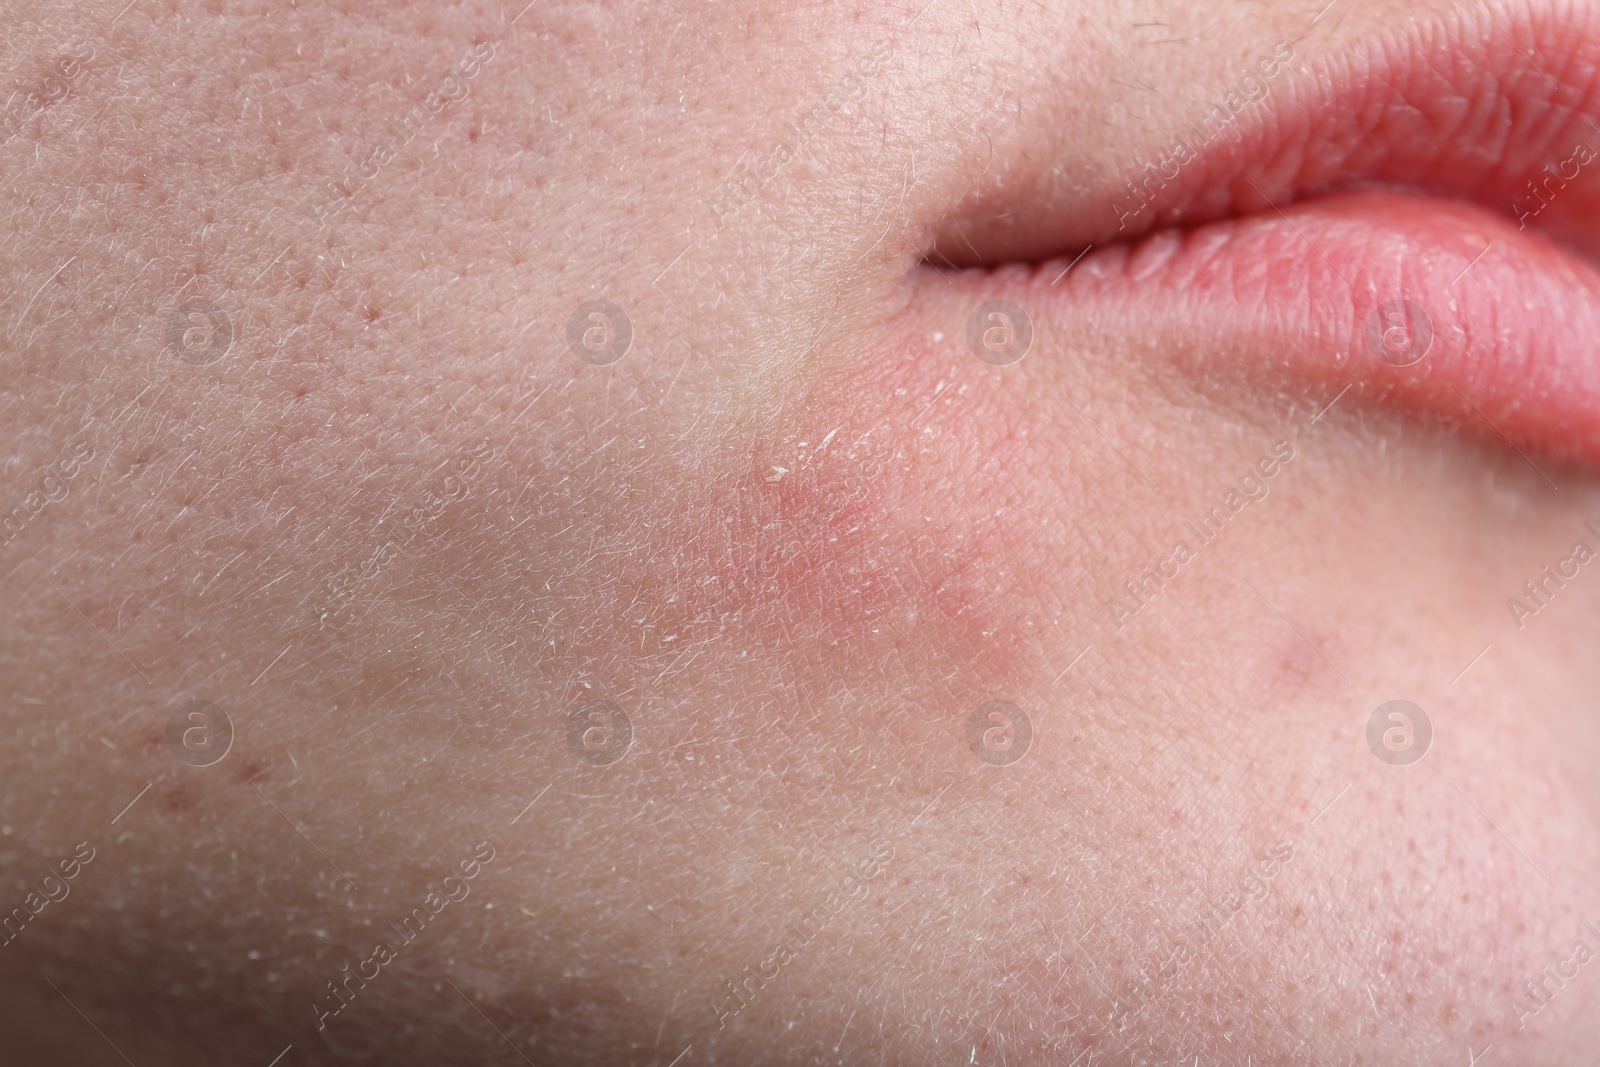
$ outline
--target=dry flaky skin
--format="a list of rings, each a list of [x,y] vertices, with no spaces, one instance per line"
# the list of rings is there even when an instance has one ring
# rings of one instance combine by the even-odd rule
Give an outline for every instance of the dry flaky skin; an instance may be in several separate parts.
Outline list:
[[[1059,152],[1062,183],[1102,181],[1114,161],[1160,157],[1168,126],[1284,37],[1323,57],[1414,15],[1411,4],[1349,1],[1311,37],[1293,3],[829,4],[367,3],[147,0],[38,5],[3,2],[5,92],[0,513],[13,520],[0,547],[0,908],[23,908],[0,949],[5,1063],[306,1063],[462,1064],[929,1063],[1579,1064],[1600,1039],[1600,972],[1567,960],[1600,914],[1592,644],[1600,584],[1587,570],[1518,630],[1504,602],[1600,519],[1590,474],[1552,468],[1559,494],[1518,455],[1352,398],[1319,419],[1328,390],[1207,375],[1095,324],[1037,313],[1034,350],[1004,370],[974,360],[964,335],[974,305],[1047,287],[1017,267],[986,276],[919,265],[942,222],[995,196],[995,153]],[[1276,448],[1290,453],[1255,500],[1131,617],[1110,603]],[[1386,767],[1366,747],[1367,716],[1392,697],[1426,706],[1436,738],[1420,764]],[[567,351],[567,318],[589,299],[626,308],[633,347],[619,363],[587,366]],[[991,699],[1019,705],[1034,730],[1025,758],[995,766],[968,747],[968,716]],[[220,762],[194,757],[190,700],[225,710],[235,736]],[[216,321],[172,317],[191,299],[221,308],[233,337],[206,361]],[[616,718],[626,714],[633,741],[619,762],[591,762]],[[1555,993],[1536,1015],[1512,1009],[1533,980]],[[1579,968],[1559,989],[1543,968]]]

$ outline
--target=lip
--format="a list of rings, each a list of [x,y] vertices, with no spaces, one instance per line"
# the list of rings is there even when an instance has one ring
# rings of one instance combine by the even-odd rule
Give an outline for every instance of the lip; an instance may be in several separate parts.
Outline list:
[[[1059,322],[1084,313],[1201,370],[1220,357],[1239,362],[1260,377],[1281,374],[1338,390],[1348,385],[1404,409],[1447,416],[1486,438],[1505,437],[1555,458],[1600,461],[1600,287],[1600,273],[1562,248],[1472,205],[1377,191],[1326,196],[1274,212],[1151,237],[1134,248],[1113,248],[1085,259],[1055,288],[1049,265],[1032,274],[1035,307],[1060,308]]]
[[[1563,460],[1600,461],[1600,273],[1588,257],[1600,251],[1600,127],[1589,117],[1600,108],[1600,11],[1564,4],[1509,13],[1453,12],[1310,62],[1302,56],[1274,81],[1271,95],[1240,113],[1232,129],[1195,151],[1176,175],[1145,190],[1147,201],[1130,219],[1130,184],[1167,153],[1175,138],[1148,142],[1146,157],[1090,187],[1055,196],[1025,178],[1012,184],[1029,195],[947,220],[934,247],[969,250],[962,263],[1023,284],[1021,299],[1068,339],[1085,324],[1204,370],[1222,360],[1259,376],[1289,375],[1461,422],[1463,429]],[[1527,183],[1538,178],[1545,196],[1534,200]]]

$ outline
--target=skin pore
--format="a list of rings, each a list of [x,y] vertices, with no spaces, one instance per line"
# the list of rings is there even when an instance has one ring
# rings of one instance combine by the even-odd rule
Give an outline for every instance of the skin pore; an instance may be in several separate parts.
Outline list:
[[[1173,130],[1240,90],[1242,127],[1394,41],[1492,17],[1511,40],[1559,14],[1583,38],[1586,5],[1267,1],[839,4],[153,0],[1,4],[6,78],[0,373],[0,892],[0,1041],[17,1063],[659,1064],[1579,1064],[1600,1040],[1600,933],[1596,692],[1600,579],[1573,546],[1600,546],[1600,494],[1583,453],[1517,437],[1305,353],[1245,352],[1218,338],[1247,290],[1211,293],[1192,332],[1172,306],[1130,328],[1085,278],[1141,279],[1138,241],[1192,219],[1122,188],[1147,162],[1168,165]],[[1481,214],[1484,233],[1591,249],[1591,166],[1525,218],[1525,181]],[[1369,719],[1389,700],[1413,701],[1432,728],[1425,759],[1403,766],[1368,744]],[[1028,351],[1007,366],[968,329],[989,300],[1026,309]],[[1197,195],[1194,220],[1244,211]]]

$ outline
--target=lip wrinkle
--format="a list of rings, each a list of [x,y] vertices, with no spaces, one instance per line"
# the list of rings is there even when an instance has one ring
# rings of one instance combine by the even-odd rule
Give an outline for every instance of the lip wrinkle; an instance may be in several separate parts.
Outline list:
[[[1085,181],[1053,182],[1049,175],[1057,160],[1036,146],[1051,143],[1045,127],[1018,142],[1029,150],[998,158],[981,180],[991,187],[969,195],[967,211],[951,213],[937,229],[930,261],[961,266],[1070,258],[1086,247],[1136,241],[1153,232],[1260,213],[1363,186],[1410,188],[1439,198],[1464,199],[1505,218],[1516,219],[1513,206],[1539,168],[1563,160],[1578,141],[1600,146],[1600,14],[1600,8],[1551,0],[1492,12],[1462,7],[1357,40],[1334,54],[1308,60],[1312,41],[1299,41],[1293,69],[1281,72],[1266,99],[1236,116],[1235,125],[1204,145],[1118,229],[1119,207],[1134,204],[1125,184],[1138,179],[1146,164],[1159,162],[1186,131],[1187,114],[1173,114],[1116,170]],[[1600,181],[1578,177],[1531,225],[1600,258]],[[1041,107],[1041,123],[1053,113]]]
[[[1163,361],[1207,379],[1222,375],[1258,385],[1291,380],[1313,396],[1358,386],[1354,404],[1364,396],[1407,413],[1446,418],[1489,441],[1566,461],[1600,464],[1600,364],[1591,347],[1600,330],[1600,271],[1542,236],[1517,230],[1507,222],[1470,204],[1372,190],[1308,200],[1277,213],[1214,222],[1190,234],[1167,234],[1091,252],[1057,285],[1048,266],[1016,285],[973,272],[967,283],[986,290],[1000,286],[1068,349],[1090,334],[1113,338],[1132,357]],[[1432,345],[1420,362],[1391,366],[1369,348],[1368,326],[1381,307],[1399,299],[1421,307],[1431,321]]]

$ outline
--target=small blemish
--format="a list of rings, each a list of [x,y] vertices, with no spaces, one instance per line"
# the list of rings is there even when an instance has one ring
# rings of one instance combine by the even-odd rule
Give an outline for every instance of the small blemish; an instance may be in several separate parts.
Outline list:
[[[236,763],[233,769],[235,779],[242,784],[253,784],[264,780],[268,775],[268,770],[251,760],[241,760]]]
[[[161,807],[167,814],[180,815],[197,808],[199,800],[190,789],[184,785],[179,785],[161,794]]]

